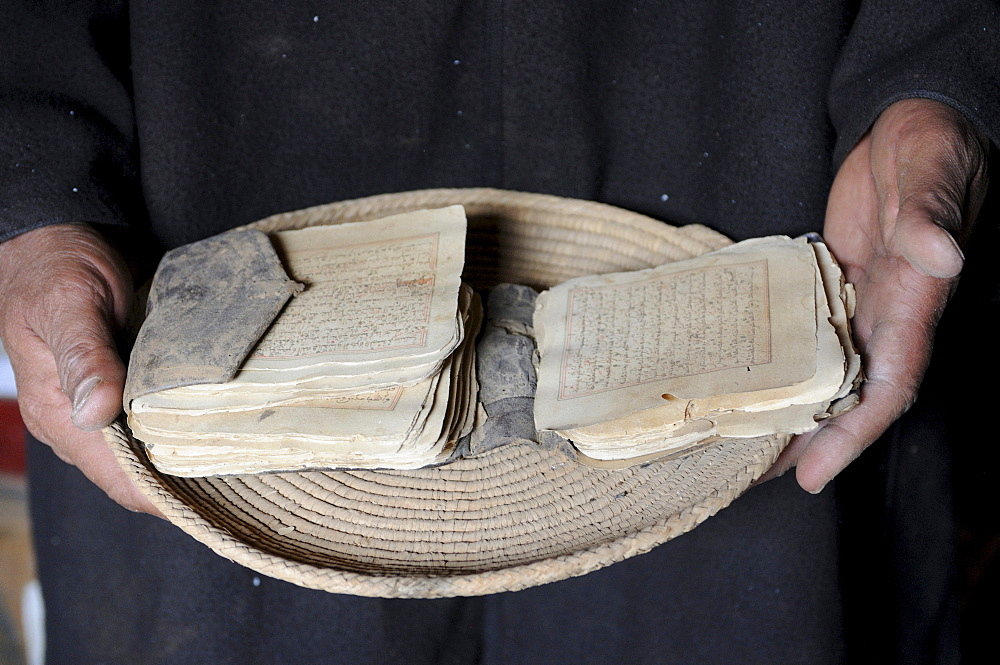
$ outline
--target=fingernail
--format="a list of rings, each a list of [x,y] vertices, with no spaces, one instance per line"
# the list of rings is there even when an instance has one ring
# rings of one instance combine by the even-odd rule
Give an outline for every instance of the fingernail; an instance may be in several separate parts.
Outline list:
[[[816,495],[822,492],[823,490],[826,486],[826,484],[824,484],[817,489],[815,490],[808,490],[810,494]]]
[[[79,384],[74,392],[72,402],[72,412],[71,417],[75,419],[78,414],[86,404],[90,396],[101,381],[100,377],[90,377]]]
[[[963,268],[965,256],[956,239],[949,233],[942,229],[939,237],[943,238],[936,252],[931,256],[918,255],[913,261],[908,258],[917,271],[932,277],[948,279],[957,276]]]
[[[960,259],[964,261],[965,257],[964,253],[955,237],[950,233],[946,233],[946,237],[950,242]]]
[[[944,263],[950,263],[950,265],[942,265],[939,272],[943,273],[941,276],[946,278],[955,276],[960,272],[964,264],[965,259],[965,255],[954,236],[947,232],[943,234],[949,243],[952,254],[950,257],[944,259]]]

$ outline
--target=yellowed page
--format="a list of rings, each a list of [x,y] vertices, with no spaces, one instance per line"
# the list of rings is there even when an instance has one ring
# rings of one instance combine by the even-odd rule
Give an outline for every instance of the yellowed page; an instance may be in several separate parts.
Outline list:
[[[407,433],[430,403],[440,377],[436,376],[417,386],[393,389],[349,397],[322,398],[254,410],[194,415],[163,410],[132,412],[129,425],[138,438],[145,441],[144,434],[153,433],[163,436],[190,437],[192,446],[200,445],[194,440],[201,435],[217,439],[248,440],[266,447],[271,437],[286,437],[297,440],[361,440],[361,438],[399,442],[405,439]]]
[[[141,412],[161,409],[178,410],[193,414],[198,414],[258,409],[265,406],[287,405],[324,396],[350,395],[398,386],[411,386],[424,381],[441,370],[443,357],[428,364],[420,363],[404,367],[393,367],[386,369],[372,369],[372,365],[323,365],[324,374],[317,375],[318,366],[302,367],[300,372],[286,372],[264,371],[251,374],[243,372],[226,384],[198,384],[173,388],[142,396],[133,400],[130,409]],[[481,304],[469,286],[461,284],[458,313],[460,338],[465,338],[464,321],[470,317],[470,307],[478,308],[476,321],[482,318]],[[295,374],[301,374],[309,378],[295,379]]]
[[[178,420],[192,421],[187,418],[174,418],[167,431],[147,427],[140,438],[146,445],[150,458],[161,471],[182,476],[199,476],[230,473],[245,473],[312,468],[419,468],[437,460],[442,423],[446,414],[450,378],[446,371],[442,376],[433,379],[417,414],[408,408],[392,414],[393,408],[378,414],[378,409],[358,408],[332,409],[329,404],[300,405],[267,410],[257,416],[271,412],[259,425],[273,421],[253,434],[253,417],[244,417],[223,423],[205,423],[206,432],[195,436],[178,434]],[[406,426],[407,415],[412,416],[410,425]],[[196,421],[214,420],[211,416]]]
[[[461,205],[441,209],[419,211],[368,222],[310,228],[273,234],[274,242],[290,276],[307,286],[305,291],[291,301],[259,343],[244,366],[244,370],[280,370],[322,363],[365,363],[404,356],[446,355],[458,342],[456,311],[461,272],[464,259],[465,217]]]
[[[843,385],[833,399],[838,399],[845,396],[855,388],[860,380],[862,365],[861,357],[854,345],[851,334],[850,323],[855,308],[855,295],[853,285],[847,282],[839,265],[834,258],[825,243],[810,243],[816,254],[831,312],[830,323],[834,326],[845,355],[845,376]]]
[[[846,352],[836,326],[820,265],[814,264],[816,278],[815,283],[816,325],[815,330],[815,372],[807,380],[744,394],[733,393],[715,395],[687,402],[686,413],[691,419],[714,413],[740,409],[746,412],[779,410],[794,405],[816,405],[817,413],[823,411],[828,403],[838,395],[845,383]],[[839,297],[832,303],[839,309],[844,309]],[[815,253],[816,243],[809,243],[808,248]]]
[[[351,387],[338,387],[331,377],[315,377],[309,380],[275,383],[263,381],[250,383],[202,384],[169,389],[137,398],[132,401],[131,410],[139,412],[158,410],[178,410],[193,414],[250,410],[268,406],[285,405],[323,397],[338,396],[350,397],[361,392],[372,392],[400,386],[404,382],[390,380],[398,375],[398,369],[390,372],[356,375],[357,381]],[[406,385],[416,385],[439,371],[442,363],[438,362],[425,369],[428,376]]]
[[[658,451],[671,452],[699,445],[697,431],[705,439],[718,436],[742,438],[771,435],[776,433],[795,434],[815,429],[817,419],[828,412],[832,400],[840,398],[854,385],[861,363],[850,339],[848,313],[854,295],[844,281],[841,271],[822,243],[809,243],[818,258],[816,292],[817,316],[817,372],[808,380],[788,387],[755,392],[748,395],[724,395],[696,400],[670,399],[660,406],[630,414],[624,417],[581,428],[559,431],[561,435],[571,440],[578,449],[596,459],[609,460],[626,459],[653,454]]]
[[[574,279],[539,296],[534,325],[541,354],[535,412],[538,429],[565,429],[590,425],[663,404],[665,394],[686,400],[786,386],[809,379],[816,371],[816,271],[814,254],[805,242],[777,236],[766,242],[740,243],[711,254],[649,270]]]

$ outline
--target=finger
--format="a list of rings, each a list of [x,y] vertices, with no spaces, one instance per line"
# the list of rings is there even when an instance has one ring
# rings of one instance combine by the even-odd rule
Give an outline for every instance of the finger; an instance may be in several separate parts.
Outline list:
[[[890,109],[872,130],[883,149],[873,154],[873,168],[884,194],[883,222],[891,232],[890,246],[921,274],[943,278],[956,277],[965,261],[959,243],[970,230],[985,193],[988,144],[962,115],[945,105],[924,100],[909,100]]]
[[[953,278],[961,272],[965,257],[954,237],[922,211],[901,211],[897,224],[896,245],[899,252],[918,272],[928,276],[940,278]]]
[[[923,178],[907,181],[906,187],[910,190],[903,193],[895,224],[893,241],[896,251],[904,258],[921,274],[938,278],[953,278],[959,274],[964,264],[964,256],[954,234],[960,233],[962,228],[962,199],[952,198],[959,195],[955,191],[956,185],[946,186],[943,177],[935,189],[921,185]]]
[[[102,489],[111,499],[131,511],[147,513],[165,519],[162,513],[136,486],[121,467],[100,432],[81,434],[81,444],[86,444],[92,452],[76,464],[89,480]]]
[[[818,430],[812,430],[814,431],[794,436],[778,457],[774,464],[759,478],[750,485],[752,486],[758,485],[781,476],[797,465],[797,461],[808,446],[810,440]]]
[[[110,294],[102,284],[76,281],[47,292],[36,324],[39,334],[48,345],[55,362],[59,383],[70,402],[72,422],[82,430],[93,431],[110,424],[121,411],[120,397],[124,386],[125,368],[116,350],[112,329],[113,307]]]
[[[852,410],[826,422],[822,428],[816,430],[797,460],[796,477],[801,487],[812,493],[818,493],[838,474],[859,456],[870,444],[876,440],[904,413],[911,407],[916,397],[916,386],[922,371],[915,378],[898,374],[882,377],[868,378],[862,386],[859,405]]]
[[[40,440],[50,445],[61,459],[78,467],[89,479],[100,487],[114,500],[130,510],[162,516],[158,509],[132,483],[118,463],[101,433],[80,431],[72,422],[70,404],[59,386],[55,362],[44,343],[37,337],[27,337],[9,345],[10,358],[15,371],[19,395],[19,404],[26,427]]]
[[[929,360],[933,333],[939,313],[918,309],[901,312],[887,311],[866,339],[866,380],[860,391],[860,402],[854,409],[828,421],[811,438],[797,460],[797,478],[802,488],[816,494],[836,475],[855,459],[912,405]],[[931,309],[938,299],[934,294],[946,288],[945,282],[910,273],[911,281],[923,281],[926,289],[925,297],[920,299],[925,310]]]
[[[959,275],[965,260],[958,240],[968,233],[980,209],[985,196],[987,179],[984,159],[968,163],[953,155],[926,162],[915,170],[910,169],[900,175],[901,201],[894,228],[893,243],[897,251],[921,274],[941,278],[951,278]],[[958,155],[969,155],[967,151],[959,151]]]
[[[4,243],[2,247],[6,296],[3,332],[6,339],[15,344],[22,339],[41,338],[55,359],[59,383],[71,403],[74,421],[83,429],[91,431],[108,424],[120,411],[120,395],[124,382],[124,367],[117,353],[112,332],[126,321],[131,298],[130,281],[125,266],[114,250],[92,229],[85,225],[72,224],[45,227],[23,234]]]
[[[53,447],[61,459],[73,464],[71,455],[60,446],[55,446],[62,430],[61,424],[71,410],[69,402],[59,385],[56,366],[47,345],[36,334],[28,333],[22,336],[8,337],[5,345],[15,377],[18,401],[23,421],[28,430],[41,441]]]
[[[897,419],[903,410],[885,411],[878,405],[885,400],[896,401],[891,394],[880,394],[866,385],[862,390],[861,403],[853,410],[830,421],[814,433],[796,463],[796,479],[803,489],[814,494],[821,492],[829,482],[852,462]]]

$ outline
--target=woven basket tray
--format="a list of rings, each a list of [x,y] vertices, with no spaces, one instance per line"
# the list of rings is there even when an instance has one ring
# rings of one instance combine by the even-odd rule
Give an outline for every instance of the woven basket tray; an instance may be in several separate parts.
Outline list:
[[[269,576],[329,592],[388,597],[436,597],[483,594],[520,589],[583,574],[641,553],[689,530],[730,503],[772,464],[787,441],[784,437],[728,441],[677,460],[649,463],[614,472],[577,465],[562,453],[525,442],[508,445],[440,468],[409,471],[350,471],[286,473],[205,478],[178,478],[158,473],[121,422],[106,429],[104,434],[127,473],[169,520],[220,555]],[[507,281],[545,288],[579,275],[645,268],[698,255],[729,243],[726,238],[700,225],[677,228],[612,206],[550,196],[483,189],[413,191],[342,202],[270,217],[249,226],[266,231],[371,219],[416,209],[464,204],[470,221],[465,279],[478,288]]]

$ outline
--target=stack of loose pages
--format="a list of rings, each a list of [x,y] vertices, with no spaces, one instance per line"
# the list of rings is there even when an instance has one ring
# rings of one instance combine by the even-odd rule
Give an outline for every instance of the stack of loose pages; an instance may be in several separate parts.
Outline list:
[[[372,468],[417,468],[447,459],[457,441],[471,431],[475,407],[474,342],[482,317],[478,296],[460,281],[464,257],[466,219],[460,205],[442,209],[408,213],[370,222],[314,227],[270,234],[287,273],[306,288],[286,305],[231,381],[169,388],[136,397],[127,406],[129,426],[160,471],[183,476],[339,467]]]
[[[850,337],[849,320],[853,313],[853,292],[824,243],[780,236],[749,240],[694,259],[636,272],[584,277],[566,282],[539,296],[533,322],[541,358],[535,404],[536,427],[557,431],[586,456],[598,460],[638,460],[686,452],[720,438],[802,433],[815,428],[817,421],[853,406],[862,365]]]

